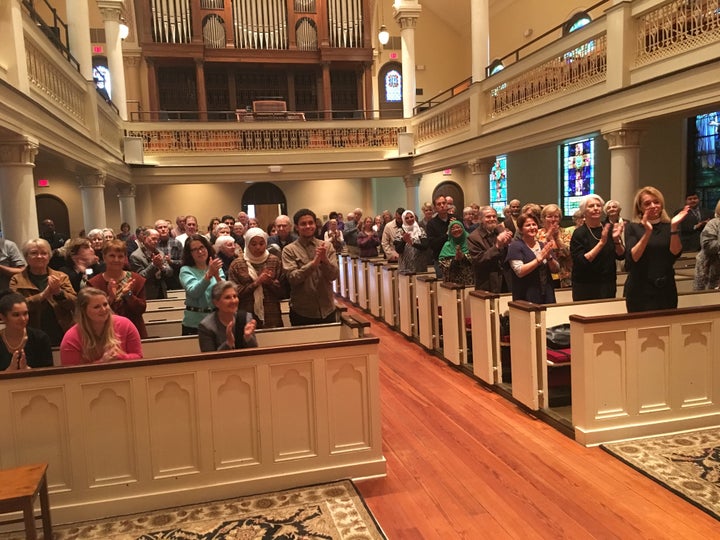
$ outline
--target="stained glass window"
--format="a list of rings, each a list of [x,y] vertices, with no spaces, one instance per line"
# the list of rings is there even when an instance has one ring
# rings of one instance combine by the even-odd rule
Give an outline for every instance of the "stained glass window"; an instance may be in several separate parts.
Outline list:
[[[589,138],[562,144],[562,199],[563,212],[564,216],[570,216],[578,209],[581,198],[586,195],[594,193],[594,139]]]
[[[489,182],[490,204],[500,216],[504,214],[504,209],[507,204],[507,155],[496,156],[496,160],[491,169]]]
[[[97,89],[103,89],[107,92],[108,98],[112,99],[111,98],[111,77],[109,69],[105,66],[101,65],[98,65],[93,68],[93,77],[95,81]]]
[[[402,101],[402,75],[396,70],[389,70],[385,77],[385,86],[386,102],[398,102]]]

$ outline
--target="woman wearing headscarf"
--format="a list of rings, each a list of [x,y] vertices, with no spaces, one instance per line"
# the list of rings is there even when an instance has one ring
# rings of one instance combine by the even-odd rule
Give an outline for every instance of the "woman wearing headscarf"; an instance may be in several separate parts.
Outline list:
[[[448,239],[443,246],[438,257],[439,263],[443,270],[444,281],[466,285],[474,285],[474,276],[471,259],[467,242],[468,234],[460,220],[452,219],[448,225]]]
[[[278,257],[268,252],[267,247],[267,233],[260,228],[255,227],[248,230],[244,236],[245,246],[242,257],[238,257],[230,266],[229,279],[237,283],[240,302],[239,309],[253,313],[257,321],[257,328],[271,328],[283,326],[280,305],[280,300],[284,297],[285,287],[285,281],[281,262]]]
[[[411,273],[426,272],[428,259],[425,253],[429,247],[429,241],[425,232],[419,225],[416,220],[415,214],[411,210],[407,210],[402,213],[402,226],[397,230],[394,242],[394,247],[399,256],[398,261],[398,272]]]

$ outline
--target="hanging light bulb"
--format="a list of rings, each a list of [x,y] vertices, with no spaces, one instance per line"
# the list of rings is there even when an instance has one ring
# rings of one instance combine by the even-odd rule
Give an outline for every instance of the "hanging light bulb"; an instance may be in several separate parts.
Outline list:
[[[378,40],[382,45],[386,45],[389,41],[390,36],[389,32],[386,27],[383,23],[380,28],[378,35]]]
[[[129,33],[129,28],[125,22],[124,18],[120,18],[119,29],[119,36],[121,40],[125,40],[128,37]]]

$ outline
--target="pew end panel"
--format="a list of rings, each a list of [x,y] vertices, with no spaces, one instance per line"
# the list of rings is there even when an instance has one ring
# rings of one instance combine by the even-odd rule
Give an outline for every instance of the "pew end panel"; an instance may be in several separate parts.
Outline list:
[[[573,345],[572,395],[575,438],[579,443],[588,446],[617,441],[711,427],[720,426],[720,371],[717,364],[720,359],[720,305],[610,316],[570,316]]]
[[[440,309],[442,330],[441,334],[443,358],[455,365],[463,365],[473,362],[468,347],[467,339],[468,331],[466,325],[466,300],[472,289],[456,283],[442,282],[437,290],[438,304]]]
[[[381,291],[383,311],[383,318],[387,325],[392,328],[396,328],[398,324],[398,284],[397,280],[398,272],[398,266],[393,264],[384,264],[381,269]]]
[[[439,352],[440,348],[439,329],[439,322],[437,300],[437,287],[438,281],[435,276],[425,275],[416,277],[416,291],[418,306],[418,342],[427,350],[433,352]]]
[[[338,342],[210,353],[204,355],[16,372],[4,376],[0,415],[0,463],[7,468],[44,457],[50,465],[48,477],[55,523],[67,523],[331,481],[339,479],[383,476],[385,472],[381,433],[377,338],[370,337]]]
[[[470,292],[468,298],[468,307],[472,323],[472,348],[473,370],[474,375],[484,382],[494,386],[502,382],[501,365],[501,348],[499,331],[498,294],[480,290]]]
[[[377,259],[368,259],[368,301],[370,313],[378,320],[383,318],[383,297],[381,283],[381,269],[385,264],[384,260]]]
[[[350,256],[346,256],[347,271],[347,299],[354,305],[358,305],[358,284],[357,267],[356,262],[359,257],[348,255]]]
[[[546,397],[543,390],[547,388],[547,381],[540,378],[546,378],[544,366],[545,358],[543,354],[545,343],[545,336],[543,332],[542,315],[547,306],[524,301],[511,301],[509,305],[511,354],[512,397],[533,411],[547,406]]]

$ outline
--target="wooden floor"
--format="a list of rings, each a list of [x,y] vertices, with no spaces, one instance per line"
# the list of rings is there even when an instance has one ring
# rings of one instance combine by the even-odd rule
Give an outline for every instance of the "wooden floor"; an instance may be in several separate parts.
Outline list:
[[[720,538],[720,523],[693,506],[598,448],[585,448],[443,362],[380,323],[373,321],[371,333],[380,337],[380,373],[384,454],[387,460],[388,477],[357,482],[367,504],[390,539],[502,539],[507,538],[580,539],[587,538],[610,539],[701,539]]]

